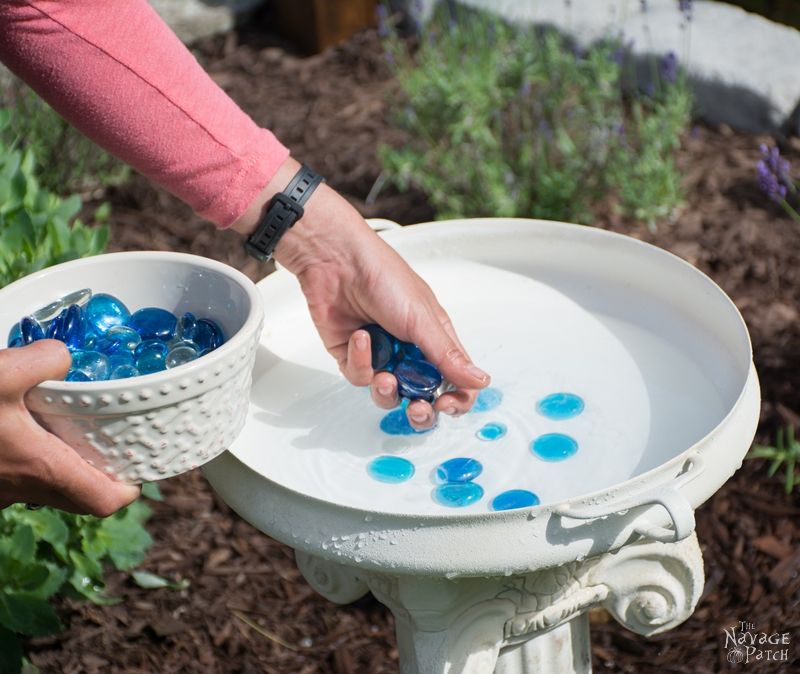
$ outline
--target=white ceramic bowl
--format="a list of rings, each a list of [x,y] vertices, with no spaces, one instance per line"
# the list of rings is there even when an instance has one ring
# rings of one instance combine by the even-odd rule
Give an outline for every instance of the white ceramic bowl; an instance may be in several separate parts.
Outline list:
[[[128,379],[97,382],[46,381],[28,393],[25,404],[43,425],[77,450],[89,463],[124,482],[135,483],[159,480],[190,470],[214,458],[229,446],[241,430],[246,417],[255,351],[263,323],[262,300],[253,283],[240,272],[224,264],[200,256],[159,252],[131,252],[102,255],[57,265],[24,278],[0,290],[0,337],[4,341],[13,323],[55,299],[84,287],[118,296],[131,311],[148,306],[163,307],[179,315],[186,311],[218,321],[228,341],[216,350],[192,362],[170,370]]]

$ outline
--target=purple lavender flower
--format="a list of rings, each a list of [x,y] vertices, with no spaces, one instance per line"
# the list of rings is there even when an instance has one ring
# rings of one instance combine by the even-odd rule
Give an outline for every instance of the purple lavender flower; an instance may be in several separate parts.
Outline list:
[[[648,9],[648,7],[647,0],[640,0],[640,4],[642,13],[646,13]]]
[[[693,4],[692,0],[679,0],[679,8],[686,22],[691,22],[693,14]]]
[[[378,24],[378,33],[381,38],[387,38],[390,33],[388,25],[388,8],[383,4],[379,4],[376,9]]]
[[[757,164],[757,169],[759,177],[759,183],[761,188],[771,200],[778,202],[782,201],[786,196],[786,187],[780,183],[774,173],[771,172],[767,166],[765,161],[761,160]]]
[[[660,72],[662,81],[669,83],[673,83],[677,80],[679,68],[677,55],[672,50],[662,57],[660,63]]]
[[[612,55],[612,60],[619,65],[622,65],[629,54],[633,48],[634,44],[634,40],[630,40],[624,43],[620,43],[615,50]]]
[[[780,203],[786,198],[788,189],[794,190],[794,184],[790,174],[791,168],[790,163],[780,155],[780,150],[776,147],[770,148],[762,144],[760,148],[763,157],[757,164],[760,186],[770,199]]]

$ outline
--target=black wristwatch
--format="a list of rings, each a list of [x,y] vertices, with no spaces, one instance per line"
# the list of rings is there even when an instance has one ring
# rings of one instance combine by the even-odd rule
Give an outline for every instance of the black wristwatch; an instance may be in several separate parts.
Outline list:
[[[245,248],[250,255],[263,262],[269,261],[272,257],[273,252],[281,238],[294,223],[303,217],[304,211],[303,206],[323,179],[322,177],[304,164],[287,186],[284,191],[273,196],[255,230],[246,241]]]

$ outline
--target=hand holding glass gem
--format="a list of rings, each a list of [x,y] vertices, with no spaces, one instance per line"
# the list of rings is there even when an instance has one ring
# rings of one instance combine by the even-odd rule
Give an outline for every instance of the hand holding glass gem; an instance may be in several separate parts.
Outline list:
[[[311,316],[328,352],[336,359],[343,374],[355,386],[370,386],[374,402],[381,408],[393,409],[399,402],[397,378],[389,371],[376,372],[372,365],[370,334],[359,327],[368,324],[377,324],[399,339],[419,346],[426,358],[454,388],[438,397],[433,404],[424,400],[413,400],[406,409],[410,423],[419,430],[434,426],[437,411],[453,415],[466,413],[474,402],[478,391],[489,384],[491,377],[473,364],[457,335],[450,318],[429,287],[388,244],[384,242],[346,200],[325,184],[320,184],[304,207],[304,215],[280,240],[275,250],[275,259],[298,277],[307,300]],[[290,158],[282,166],[262,200],[286,186],[301,165]],[[259,212],[252,210],[235,225],[239,231],[248,232],[254,227]]]
[[[89,514],[104,517],[127,505],[139,496],[140,488],[114,481],[90,465],[70,447],[41,427],[33,418],[24,405],[24,396],[27,391],[43,381],[53,379],[63,379],[70,367],[70,355],[65,345],[52,340],[43,340],[18,348],[0,350],[0,371],[2,378],[0,389],[0,509],[16,502],[33,502],[80,514]]]

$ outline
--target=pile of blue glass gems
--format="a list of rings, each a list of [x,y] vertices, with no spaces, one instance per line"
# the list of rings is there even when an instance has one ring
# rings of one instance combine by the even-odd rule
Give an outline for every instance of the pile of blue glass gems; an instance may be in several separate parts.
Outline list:
[[[194,360],[216,349],[226,341],[220,326],[210,318],[196,318],[192,313],[185,313],[180,318],[165,309],[153,307],[142,308],[132,313],[119,298],[103,293],[93,294],[89,288],[68,295],[23,318],[12,327],[8,339],[8,347],[24,346],[41,339],[55,339],[64,342],[72,354],[72,364],[65,381],[84,382],[135,377],[174,368]]]
[[[432,403],[435,399],[437,390],[441,386],[443,379],[441,374],[433,364],[426,360],[421,350],[415,344],[401,341],[377,324],[368,324],[362,328],[370,334],[371,344],[372,368],[376,371],[387,371],[393,373],[397,381],[399,397],[411,400],[421,399]]]

